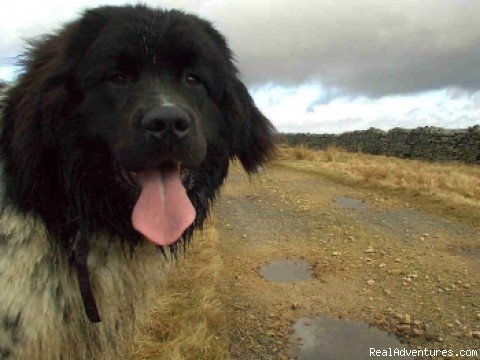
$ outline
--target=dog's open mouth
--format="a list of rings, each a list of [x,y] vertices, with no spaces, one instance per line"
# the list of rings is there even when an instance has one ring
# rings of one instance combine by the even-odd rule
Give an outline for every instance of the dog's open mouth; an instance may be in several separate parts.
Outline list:
[[[187,228],[193,223],[196,215],[195,209],[187,195],[186,190],[182,182],[181,175],[181,167],[177,164],[168,162],[152,169],[126,173],[122,171],[124,180],[130,185],[140,188],[140,194],[134,206],[131,219],[133,227],[138,231],[146,238],[156,244],[162,246],[167,246],[176,242]]]

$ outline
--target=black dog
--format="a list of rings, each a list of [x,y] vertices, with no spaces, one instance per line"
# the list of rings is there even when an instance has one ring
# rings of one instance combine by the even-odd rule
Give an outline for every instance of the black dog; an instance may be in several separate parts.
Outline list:
[[[61,31],[33,42],[23,61],[24,70],[18,80],[7,92],[3,110],[0,143],[3,187],[0,238],[0,319],[0,358],[69,358],[111,356],[119,351],[118,339],[131,335],[134,308],[137,301],[164,271],[154,246],[175,251],[179,239],[188,240],[194,228],[201,226],[216,194],[225,179],[231,159],[238,158],[248,173],[254,171],[273,153],[272,126],[256,107],[238,76],[225,40],[208,22],[182,12],[155,10],[143,6],[99,7],[86,12],[81,19],[65,26]],[[86,319],[77,289],[78,285],[88,318],[93,322],[100,322],[98,307],[103,320],[101,324],[92,324]]]

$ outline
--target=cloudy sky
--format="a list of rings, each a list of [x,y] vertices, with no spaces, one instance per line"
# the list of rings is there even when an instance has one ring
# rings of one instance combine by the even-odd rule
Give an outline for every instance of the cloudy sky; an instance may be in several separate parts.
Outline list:
[[[459,128],[480,124],[480,8],[480,1],[475,0],[265,0],[152,0],[143,2],[152,6],[168,8],[180,8],[209,19],[227,38],[234,52],[243,77],[259,107],[282,132],[338,132],[375,127],[386,130],[395,127],[440,126],[450,128]],[[15,57],[23,52],[24,40],[56,29],[63,23],[77,17],[84,8],[105,4],[121,4],[133,1],[61,0],[4,1],[0,15],[0,78],[11,80],[16,77]]]

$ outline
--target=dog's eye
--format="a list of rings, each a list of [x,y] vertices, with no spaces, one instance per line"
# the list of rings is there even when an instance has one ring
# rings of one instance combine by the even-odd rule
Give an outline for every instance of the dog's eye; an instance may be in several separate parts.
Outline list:
[[[193,74],[189,74],[185,77],[185,81],[186,85],[190,86],[194,86],[202,84],[202,80],[197,75]]]
[[[125,75],[122,73],[116,73],[107,77],[107,80],[112,83],[116,85],[125,85],[127,81]]]

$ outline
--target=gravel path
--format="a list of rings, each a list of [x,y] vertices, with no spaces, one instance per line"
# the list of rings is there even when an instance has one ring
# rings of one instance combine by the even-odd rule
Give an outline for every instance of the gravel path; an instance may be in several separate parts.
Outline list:
[[[222,239],[220,250],[225,264],[221,287],[223,297],[231,314],[231,354],[233,359],[289,359],[293,348],[301,343],[292,329],[293,322],[300,318],[327,316],[370,324],[397,336],[411,348],[450,349],[480,349],[480,229],[471,227],[409,208],[402,199],[384,198],[380,193],[339,185],[319,176],[273,165],[262,175],[251,180],[238,169],[233,169],[220,199],[214,209],[216,224]],[[313,278],[292,283],[274,282],[261,278],[262,266],[282,259],[305,260]],[[339,197],[363,201],[366,206],[358,210],[343,206]],[[365,344],[365,358],[368,358],[368,348],[376,344]]]

